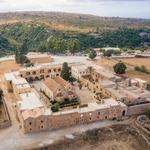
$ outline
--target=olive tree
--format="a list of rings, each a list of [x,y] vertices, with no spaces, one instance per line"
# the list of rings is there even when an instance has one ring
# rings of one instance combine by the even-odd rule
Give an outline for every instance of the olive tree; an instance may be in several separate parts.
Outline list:
[[[122,62],[120,62],[116,64],[113,68],[114,68],[114,72],[117,74],[124,74],[125,73],[127,68],[125,64]]]

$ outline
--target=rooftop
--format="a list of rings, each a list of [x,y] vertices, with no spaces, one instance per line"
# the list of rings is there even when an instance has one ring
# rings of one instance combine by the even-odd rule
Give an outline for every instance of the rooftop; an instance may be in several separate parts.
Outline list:
[[[83,64],[79,65],[78,65],[71,67],[76,69],[78,70],[81,71],[88,69],[88,66],[87,66]]]
[[[88,107],[78,108],[66,111],[58,112],[52,114],[55,115],[66,114],[73,113],[78,113],[91,112],[96,110],[105,109],[112,107],[118,107],[118,106],[122,107],[126,107],[126,105],[121,102],[119,102],[113,99],[114,98],[108,98],[110,99],[106,99],[105,98],[104,103],[98,104],[96,102],[90,103],[89,102]]]
[[[34,58],[38,58],[49,57],[50,59],[51,56],[45,53],[44,54],[31,52],[27,54],[26,57],[30,59]]]
[[[14,83],[12,84],[19,85],[23,85],[27,86],[28,82],[26,81],[27,80],[19,76],[19,72],[10,72],[12,73],[7,73],[4,75],[6,80],[11,81]]]
[[[31,117],[31,118],[35,118],[42,115],[44,113],[44,109],[38,108],[36,108],[32,110],[26,110],[22,112],[22,117],[23,115],[24,120]]]
[[[24,84],[18,84],[15,86],[19,89],[31,88],[30,87],[30,85],[26,83]]]
[[[59,84],[64,87],[66,87],[69,83],[61,77],[59,76],[58,76],[53,79]]]
[[[38,64],[34,66],[22,68],[19,70],[19,72],[26,71],[39,70],[44,68],[45,69],[53,68],[62,67],[62,63],[58,62],[50,62],[52,63],[48,63]],[[82,63],[76,62],[74,63],[68,63],[69,66],[75,66],[80,64]]]
[[[26,93],[20,94],[20,97],[21,99],[18,103],[18,107],[19,105],[20,110],[24,111],[25,110],[29,110],[37,108],[41,108],[44,107],[40,100],[40,98],[33,92],[28,92],[30,93]]]
[[[42,82],[52,91],[54,91],[60,86],[54,79],[48,78],[47,79]]]

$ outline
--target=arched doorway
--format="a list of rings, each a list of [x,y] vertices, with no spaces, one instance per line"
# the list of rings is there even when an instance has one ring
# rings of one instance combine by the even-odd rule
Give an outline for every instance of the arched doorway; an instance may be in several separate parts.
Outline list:
[[[40,79],[36,76],[35,79],[37,81]]]
[[[123,110],[122,115],[123,116],[125,116],[126,112],[127,111]]]

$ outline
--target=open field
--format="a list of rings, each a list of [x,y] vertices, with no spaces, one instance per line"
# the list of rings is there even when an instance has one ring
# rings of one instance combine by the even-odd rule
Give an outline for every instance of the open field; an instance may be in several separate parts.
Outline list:
[[[149,70],[150,68],[150,59],[148,58],[128,58],[120,60],[127,64],[131,66],[139,66],[143,65],[147,67]]]
[[[12,70],[19,69],[20,67],[20,65],[16,64],[15,61],[11,60],[7,60],[5,61],[0,61],[0,75],[4,75],[3,74],[8,72]]]
[[[79,150],[77,149],[84,150],[128,150],[149,150],[150,148],[150,146],[147,144],[145,142],[133,127],[129,125],[113,125],[115,126],[107,127],[108,128],[95,129],[88,131],[80,135],[78,135],[72,140],[63,140],[53,144],[48,147],[45,147],[45,149],[52,150]],[[36,149],[39,150],[41,149]]]
[[[134,67],[138,65],[139,66],[143,65],[147,67],[150,71],[150,59],[146,58],[132,58],[122,59],[106,58],[98,58],[95,63],[98,65],[101,65],[113,71],[113,66],[121,60],[122,61],[126,64],[128,68],[127,71],[127,75],[131,78],[140,78],[144,80],[148,80],[146,81],[150,82],[150,75],[145,73],[139,72],[134,70]]]

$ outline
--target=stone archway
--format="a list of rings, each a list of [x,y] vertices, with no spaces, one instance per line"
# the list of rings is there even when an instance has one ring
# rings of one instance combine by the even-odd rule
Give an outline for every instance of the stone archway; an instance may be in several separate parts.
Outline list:
[[[44,75],[40,75],[40,79],[44,79]]]
[[[36,75],[35,80],[38,81],[39,79],[38,75],[37,77]]]
[[[29,77],[25,79],[29,82],[33,82],[33,78],[31,77]]]
[[[122,115],[123,116],[125,116],[126,112],[127,111],[123,110]]]

